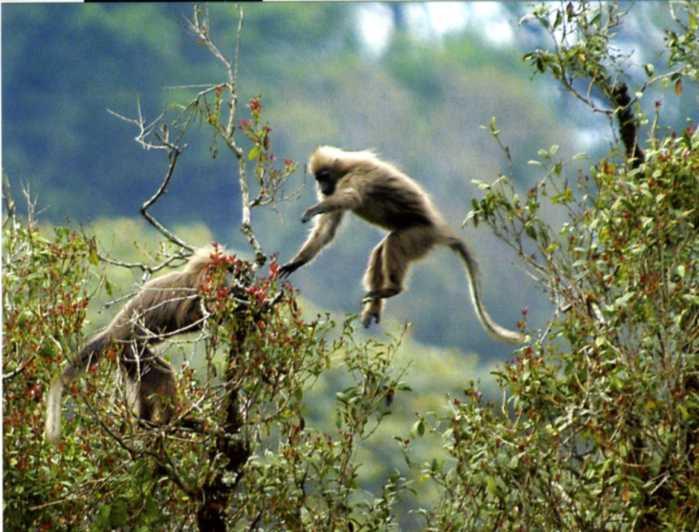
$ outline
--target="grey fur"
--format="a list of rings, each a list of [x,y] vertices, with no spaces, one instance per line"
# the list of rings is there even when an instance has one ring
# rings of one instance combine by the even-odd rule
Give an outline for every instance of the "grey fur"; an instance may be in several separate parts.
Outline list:
[[[90,338],[74,360],[53,380],[48,393],[45,436],[48,441],[56,442],[60,437],[61,406],[62,390],[90,366],[97,363],[108,348],[116,349],[127,383],[131,389],[132,405],[138,416],[153,423],[167,423],[174,412],[173,408],[176,397],[176,385],[172,368],[167,362],[151,351],[150,347],[173,335],[195,331],[202,327],[204,317],[202,313],[198,289],[211,262],[211,248],[202,248],[195,253],[182,270],[169,273],[148,281],[140,290],[118,313],[105,329]]]
[[[447,225],[425,191],[415,181],[391,164],[383,161],[370,151],[351,152],[328,146],[321,146],[312,153],[309,162],[309,170],[318,180],[318,203],[306,210],[302,219],[304,223],[315,217],[315,224],[308,238],[294,257],[280,269],[280,276],[287,276],[314,258],[333,238],[345,211],[351,211],[369,223],[387,230],[388,234],[372,251],[363,281],[367,291],[363,299],[362,321],[365,327],[380,320],[384,299],[394,296],[403,291],[405,278],[411,262],[422,258],[438,245],[448,246],[463,260],[470,285],[471,296],[477,316],[487,332],[497,339],[519,344],[527,339],[524,335],[499,326],[488,314],[482,303],[476,262],[466,245]]]

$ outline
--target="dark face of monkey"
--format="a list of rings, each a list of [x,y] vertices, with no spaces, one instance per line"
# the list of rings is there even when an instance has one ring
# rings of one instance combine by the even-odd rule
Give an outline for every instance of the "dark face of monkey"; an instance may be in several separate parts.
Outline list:
[[[335,191],[336,185],[338,180],[340,176],[334,172],[327,168],[321,168],[316,172],[315,177],[319,187],[323,195],[328,196],[332,195]]]

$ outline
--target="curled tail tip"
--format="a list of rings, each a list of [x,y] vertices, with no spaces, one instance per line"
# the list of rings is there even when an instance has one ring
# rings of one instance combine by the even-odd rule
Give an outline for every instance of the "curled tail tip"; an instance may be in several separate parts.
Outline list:
[[[519,332],[510,330],[496,325],[490,320],[483,320],[486,329],[494,339],[507,342],[513,344],[522,344],[531,340],[530,336]]]
[[[515,344],[523,344],[530,341],[530,336],[528,335],[512,331],[508,331],[508,335],[504,339],[510,343]]]

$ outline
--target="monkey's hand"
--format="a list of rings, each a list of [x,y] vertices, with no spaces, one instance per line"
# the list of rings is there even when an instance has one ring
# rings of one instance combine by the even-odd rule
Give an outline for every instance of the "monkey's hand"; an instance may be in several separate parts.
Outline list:
[[[302,223],[306,223],[312,219],[315,216],[322,213],[322,211],[318,209],[317,205],[306,210],[301,220]]]
[[[278,279],[284,279],[288,277],[296,270],[302,265],[302,263],[293,261],[288,263],[287,263],[280,268],[278,272]]]

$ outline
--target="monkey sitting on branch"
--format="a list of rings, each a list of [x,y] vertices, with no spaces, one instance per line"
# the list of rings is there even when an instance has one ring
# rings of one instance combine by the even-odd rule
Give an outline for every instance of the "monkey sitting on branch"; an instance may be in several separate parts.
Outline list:
[[[196,251],[182,270],[169,273],[153,279],[144,284],[138,292],[118,313],[105,329],[91,337],[77,356],[60,375],[53,380],[48,393],[47,412],[45,436],[48,441],[55,442],[60,438],[61,426],[61,401],[63,388],[68,385],[90,366],[96,363],[110,349],[116,349],[118,360],[127,384],[127,396],[138,417],[153,424],[167,424],[175,413],[176,385],[173,370],[169,363],[150,350],[152,346],[171,336],[193,332],[201,329],[207,317],[201,296],[200,289],[217,260],[223,257],[218,248],[205,247]]]
[[[470,283],[470,292],[477,316],[486,331],[496,339],[514,343],[525,342],[526,335],[500,327],[486,311],[481,300],[477,265],[465,242],[450,229],[432,203],[426,192],[412,179],[391,164],[381,160],[371,151],[345,151],[331,146],[321,146],[314,151],[309,160],[309,171],[316,179],[319,202],[305,211],[301,222],[305,223],[317,216],[315,225],[306,241],[292,260],[280,268],[279,275],[284,278],[313,259],[334,237],[345,211],[350,210],[366,221],[388,231],[388,235],[371,252],[363,281],[367,290],[362,301],[363,309],[361,318],[364,326],[369,327],[372,321],[379,323],[384,299],[392,297],[402,292],[404,280],[411,262],[423,257],[437,245],[449,246],[463,260]]]

